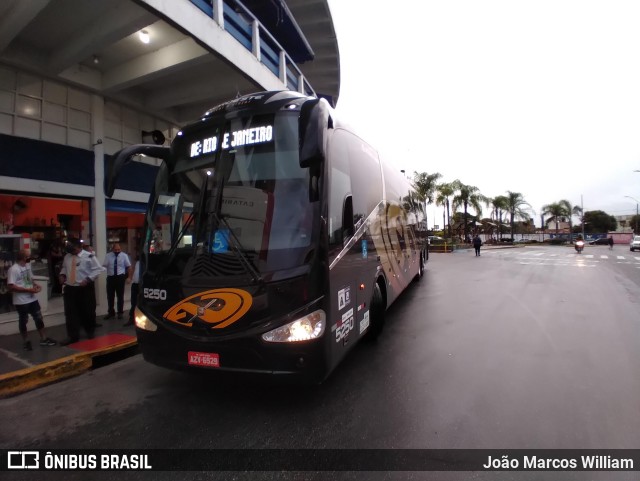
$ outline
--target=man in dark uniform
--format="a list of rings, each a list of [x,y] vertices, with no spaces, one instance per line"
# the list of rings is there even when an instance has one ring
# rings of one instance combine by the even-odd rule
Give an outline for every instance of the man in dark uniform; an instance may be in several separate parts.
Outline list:
[[[66,249],[67,253],[63,259],[59,282],[63,285],[63,294],[65,318],[68,337],[59,343],[64,346],[79,341],[80,326],[84,328],[89,339],[94,338],[95,324],[95,313],[96,307],[93,282],[104,271],[99,264],[92,257],[90,253],[82,249],[80,241],[76,239],[70,239],[67,243]]]
[[[475,250],[475,254],[476,256],[480,256],[480,250],[482,243],[480,236],[477,233],[473,239],[473,245]]]
[[[117,313],[118,319],[123,319],[124,301],[124,292],[126,280],[128,276],[131,265],[128,255],[121,250],[120,244],[116,243],[112,246],[112,251],[108,253],[103,263],[107,271],[107,292],[108,312],[104,319],[110,319],[115,316],[114,301],[117,297]]]

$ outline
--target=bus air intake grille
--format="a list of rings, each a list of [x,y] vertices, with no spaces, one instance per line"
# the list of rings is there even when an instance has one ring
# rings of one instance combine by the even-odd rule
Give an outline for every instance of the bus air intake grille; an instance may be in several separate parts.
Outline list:
[[[235,255],[221,254],[215,254],[213,255],[201,255],[196,258],[192,266],[190,274],[193,277],[207,277],[234,276],[246,274],[247,270],[244,263]],[[257,257],[255,254],[245,254],[249,261],[255,264]]]

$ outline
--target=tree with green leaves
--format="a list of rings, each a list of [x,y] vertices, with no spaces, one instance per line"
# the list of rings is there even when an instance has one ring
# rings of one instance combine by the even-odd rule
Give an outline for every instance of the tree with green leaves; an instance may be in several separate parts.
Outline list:
[[[612,216],[600,210],[588,211],[584,212],[584,221],[586,230],[590,233],[607,233],[611,231],[615,231],[617,228],[617,220]]]
[[[514,239],[515,229],[515,219],[529,220],[530,217],[525,208],[531,208],[530,204],[527,203],[521,193],[515,192],[507,191],[506,201],[507,211],[510,217],[511,235],[512,240]]]
[[[556,228],[556,236],[559,232],[559,222],[564,222],[570,214],[570,210],[567,210],[567,206],[561,201],[545,205],[542,208],[542,216],[551,216],[545,220],[545,224],[547,225],[552,222],[555,222]]]
[[[572,219],[574,215],[580,217],[581,217],[583,211],[581,207],[577,205],[572,205],[570,201],[564,199],[558,202],[563,206],[566,213],[567,213],[567,217],[569,222],[569,231],[573,233],[573,224]]]
[[[464,238],[466,242],[468,239],[468,207],[471,206],[476,212],[480,216],[482,212],[481,202],[488,203],[488,198],[481,194],[477,187],[463,184],[460,180],[456,179],[453,184],[457,192],[453,199],[452,204],[454,210],[462,206],[464,210]]]
[[[450,198],[455,194],[455,189],[452,183],[442,183],[437,186],[436,205],[445,207],[447,219],[448,233],[448,237],[451,238],[452,237],[451,228],[450,203]],[[443,228],[444,231],[444,225]]]
[[[490,200],[490,203],[493,208],[492,215],[497,223],[498,235],[499,239],[503,238],[502,237],[502,233],[503,213],[508,210],[508,201],[507,197],[503,195],[500,195]]]
[[[424,218],[428,228],[427,217],[427,205],[434,202],[434,197],[437,185],[437,180],[441,177],[440,173],[429,174],[425,172],[422,173],[414,172],[414,177],[413,184],[417,194],[417,198],[424,204]]]

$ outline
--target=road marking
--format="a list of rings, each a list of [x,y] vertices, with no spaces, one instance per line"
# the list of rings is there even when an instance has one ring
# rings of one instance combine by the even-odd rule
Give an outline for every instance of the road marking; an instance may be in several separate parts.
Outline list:
[[[33,365],[32,363],[19,357],[17,354],[5,349],[1,348],[0,347],[0,352],[6,355],[8,358],[13,360],[28,367],[32,367]]]
[[[617,256],[617,259],[623,260],[626,258],[623,256]]]
[[[594,256],[595,255],[589,254],[584,256],[587,258],[592,259]]]
[[[608,256],[606,255],[601,255],[600,258],[603,259],[608,259]]]

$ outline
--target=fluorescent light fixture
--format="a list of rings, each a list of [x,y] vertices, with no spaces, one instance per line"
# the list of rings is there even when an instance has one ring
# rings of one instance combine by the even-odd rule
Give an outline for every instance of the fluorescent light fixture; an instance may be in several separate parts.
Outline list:
[[[142,43],[149,44],[150,40],[149,33],[145,30],[143,30],[139,32],[139,38]]]

